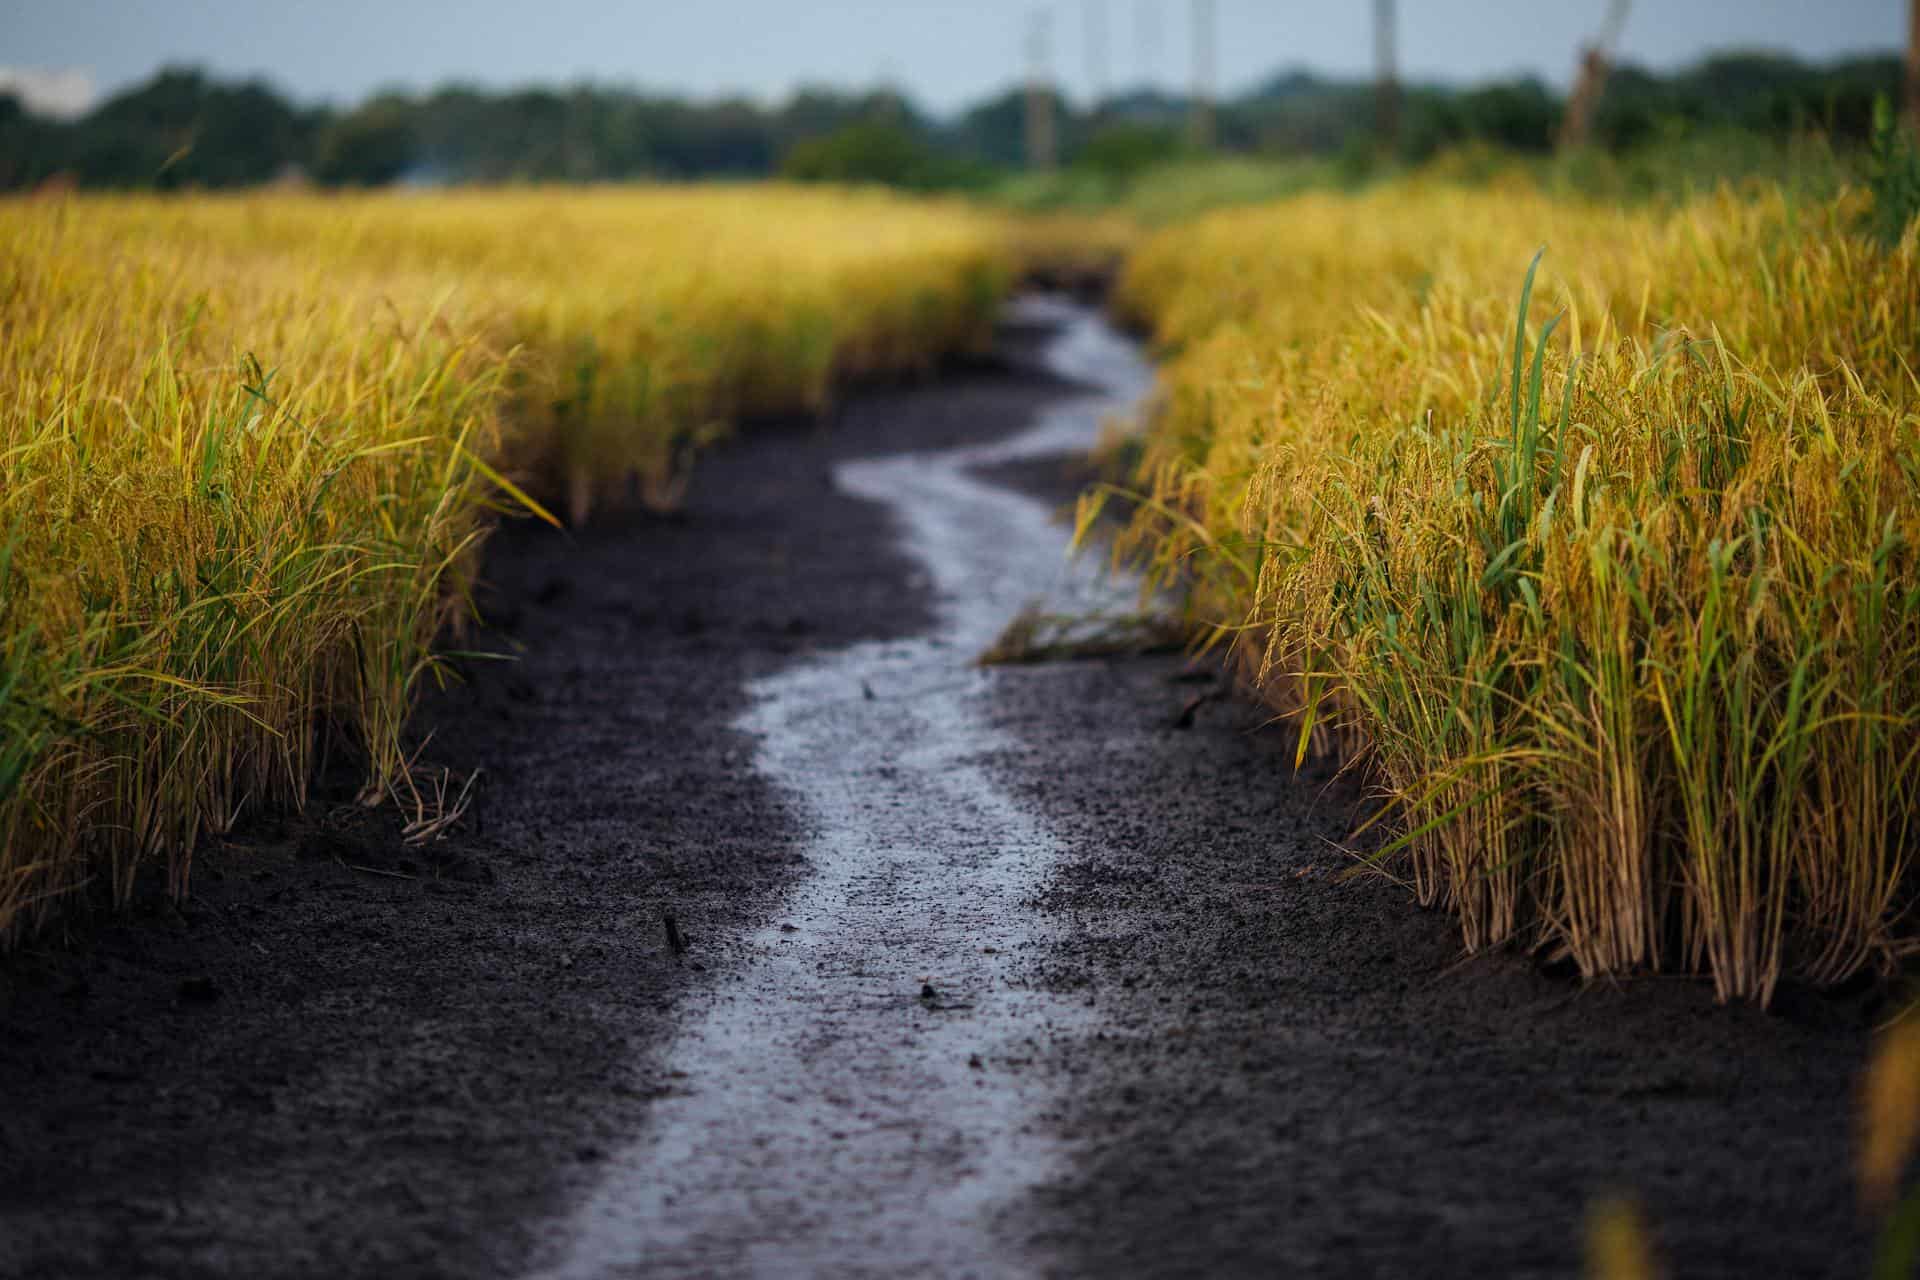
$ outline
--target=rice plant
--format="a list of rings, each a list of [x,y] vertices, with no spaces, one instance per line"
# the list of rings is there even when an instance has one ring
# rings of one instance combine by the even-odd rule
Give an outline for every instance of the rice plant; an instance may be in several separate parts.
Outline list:
[[[363,761],[368,800],[393,794],[408,768],[403,731],[417,691],[438,673],[433,642],[462,613],[492,516],[557,495],[576,518],[613,497],[672,502],[695,449],[746,413],[818,411],[848,376],[909,370],[985,340],[1009,271],[999,222],[955,207],[863,193],[740,187],[348,196],[117,197],[0,202],[0,739],[0,944],[25,936],[85,888],[124,901],[143,865],[162,865],[175,892],[185,890],[196,845],[262,805],[301,805],[321,752],[347,750]]]
[[[1920,440],[1911,363],[1920,322],[1912,233],[1885,249],[1864,228],[1858,195],[1808,207],[1775,192],[1727,192],[1673,209],[1626,211],[1551,199],[1524,187],[1476,192],[1417,183],[1217,215],[1147,242],[1122,280],[1122,304],[1150,323],[1173,356],[1139,482],[1146,491],[1124,547],[1166,580],[1180,580],[1276,708],[1298,717],[1301,744],[1347,755],[1382,789],[1389,832],[1374,857],[1400,866],[1423,900],[1453,909],[1470,950],[1515,942],[1571,959],[1585,975],[1667,969],[1710,973],[1722,998],[1768,999],[1783,975],[1829,983],[1904,955],[1920,731]]]

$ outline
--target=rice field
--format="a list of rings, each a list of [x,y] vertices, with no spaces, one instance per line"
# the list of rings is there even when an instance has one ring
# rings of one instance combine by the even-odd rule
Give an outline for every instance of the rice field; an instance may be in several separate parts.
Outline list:
[[[1419,181],[1216,213],[1150,237],[1129,259],[1118,305],[1151,330],[1169,359],[1122,552],[1181,589],[1250,685],[1286,719],[1299,747],[1344,758],[1382,797],[1369,857],[1454,914],[1470,951],[1513,943],[1573,962],[1584,976],[1673,970],[1710,974],[1720,998],[1766,1002],[1784,977],[1825,984],[1893,964],[1914,949],[1909,882],[1920,814],[1920,387],[1914,376],[1920,301],[1914,230],[1889,249],[1867,231],[1865,195],[1797,202],[1777,189],[1729,190],[1667,208],[1621,209],[1550,197],[1524,181],[1476,189]]]
[[[184,890],[196,844],[261,806],[300,806],[321,756],[342,751],[362,762],[369,802],[404,784],[408,709],[441,671],[435,647],[466,620],[481,541],[503,510],[582,519],[605,502],[674,503],[695,451],[747,415],[822,411],[847,378],[911,372],[985,340],[1012,271],[1002,223],[958,206],[820,189],[706,187],[487,191],[430,194],[95,197],[0,202],[0,871],[0,943],[20,940],[86,894],[123,901],[149,864]]]
[[[1122,217],[1004,218],[957,205],[854,192],[767,186],[90,198],[0,203],[0,374],[11,390],[0,424],[0,941],[26,937],[81,892],[122,901],[149,864],[184,890],[196,845],[259,806],[299,806],[323,756],[362,763],[369,803],[405,786],[408,711],[462,631],[485,534],[504,511],[579,522],[602,504],[673,505],[702,446],[757,413],[822,412],[848,378],[915,371],[983,341],[1016,270],[1088,280],[1126,257],[1116,305],[1154,334],[1167,362],[1122,553],[1174,585],[1299,742],[1348,761],[1382,796],[1370,857],[1456,917],[1469,950],[1518,943],[1599,975],[1654,970],[1710,973],[1721,996],[1766,1001],[1784,976],[1828,984],[1906,956],[1920,748],[1920,450],[1916,241],[1876,242],[1862,194],[1815,200],[1761,188],[1630,209],[1556,197],[1511,174],[1474,189],[1431,179],[1225,210],[1145,235]]]

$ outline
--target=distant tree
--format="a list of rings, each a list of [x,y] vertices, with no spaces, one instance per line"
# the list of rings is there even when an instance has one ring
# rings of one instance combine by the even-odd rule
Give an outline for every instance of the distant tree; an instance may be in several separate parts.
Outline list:
[[[1130,124],[1117,124],[1100,129],[1092,134],[1076,154],[1073,164],[1076,169],[1098,174],[1118,184],[1125,184],[1150,169],[1178,158],[1187,150],[1179,133],[1168,127]]]
[[[1226,147],[1292,153],[1302,152],[1331,153],[1340,151],[1356,138],[1371,140],[1376,87],[1368,82],[1345,82],[1323,78],[1301,69],[1275,76],[1249,94],[1223,105],[1220,128],[1221,142]],[[1404,121],[1407,95],[1402,85],[1398,101]]]
[[[10,94],[0,93],[0,189],[16,189],[33,186],[63,170],[71,155],[71,145],[68,139],[69,126],[42,119],[28,112],[18,98]]]
[[[647,118],[654,172],[662,176],[687,178],[709,175],[748,176],[773,172],[779,160],[780,144],[766,113],[749,100],[731,99],[708,105],[695,105],[671,100],[660,102]]]
[[[1150,88],[1142,87],[1110,95],[1102,103],[1101,120],[1108,123],[1119,122],[1176,126],[1185,119],[1187,112],[1186,97]],[[1256,90],[1251,98],[1258,101],[1266,90]]]
[[[1483,139],[1516,149],[1542,151],[1551,148],[1560,123],[1562,105],[1538,80],[1524,79],[1507,83],[1490,85],[1461,94],[1457,100],[1456,110],[1466,136]]]
[[[1748,126],[1772,133],[1818,130],[1845,144],[1866,143],[1875,135],[1875,102],[1883,97],[1897,102],[1904,71],[1900,60],[1891,56],[1850,59],[1825,68],[1813,68],[1768,95],[1765,120],[1749,120]]]
[[[781,163],[781,175],[795,181],[878,184],[923,191],[962,189],[982,185],[992,172],[940,148],[923,135],[903,125],[880,119],[847,125],[826,136],[794,143]]]
[[[827,135],[798,142],[788,150],[780,168],[782,175],[798,181],[876,183],[907,187],[927,186],[936,160],[928,144],[901,126],[878,122],[848,124]]]
[[[804,86],[793,94],[780,114],[781,128],[788,142],[823,136],[865,117],[861,96],[829,87]]]
[[[299,111],[269,87],[256,81],[230,85],[212,81],[197,70],[168,68],[144,84],[111,98],[72,128],[70,166],[84,182],[112,186],[234,186],[264,182],[306,158],[317,122],[313,115]]]
[[[452,181],[570,181],[772,173],[926,187],[974,184],[988,168],[1014,170],[1025,165],[1024,92],[1016,88],[980,101],[951,122],[932,121],[896,90],[803,89],[777,108],[739,99],[708,103],[591,84],[499,92],[454,83],[424,96],[381,95],[342,114],[298,108],[265,84],[217,81],[194,69],[169,68],[75,122],[48,121],[0,97],[0,188],[19,189],[61,173],[93,187],[232,186],[270,181],[295,164],[332,183],[377,184],[424,172]],[[1617,152],[1701,129],[1744,131],[1755,147],[1803,130],[1819,130],[1863,151],[1873,134],[1873,102],[1899,95],[1904,65],[1893,53],[1816,66],[1787,55],[1732,51],[1668,75],[1614,65],[1592,109],[1590,141]],[[1295,69],[1215,105],[1217,145],[1230,150],[1351,155],[1371,146],[1371,81],[1330,79]],[[1537,151],[1550,146],[1565,109],[1538,81],[1520,80],[1465,89],[1402,83],[1397,104],[1404,154],[1416,159],[1467,141]],[[1139,89],[1107,97],[1097,121],[1050,95],[1060,157],[1074,169],[1122,184],[1143,165],[1167,159],[1167,129],[1179,130],[1191,102],[1187,96]]]
[[[957,145],[976,159],[1005,168],[1021,168],[1026,164],[1026,130],[1027,89],[1017,88],[1003,92],[971,108],[962,115],[950,134]],[[1050,102],[1057,154],[1070,158],[1084,139],[1085,121],[1055,89],[1044,90]]]
[[[1467,141],[1481,141],[1516,150],[1543,151],[1550,149],[1560,124],[1562,105],[1538,80],[1526,79],[1483,86],[1457,94],[1438,94],[1431,91],[1407,95],[1405,123],[1406,152],[1420,159],[1443,147]]]
[[[1595,144],[1617,150],[1649,142],[1677,123],[1698,118],[1701,104],[1678,94],[1671,82],[1636,66],[1617,63],[1609,72],[1604,93],[1595,105],[1590,137]]]
[[[374,186],[389,183],[404,175],[416,162],[418,155],[414,106],[404,96],[381,96],[328,123],[317,142],[312,171],[317,181],[338,185]]]
[[[1737,128],[1777,137],[1817,129],[1844,144],[1864,144],[1873,134],[1873,101],[1897,95],[1902,66],[1893,55],[1852,59],[1817,68],[1786,55],[1731,53],[1714,56],[1671,76],[1661,76],[1628,65],[1615,68],[1594,116],[1593,140],[1615,149],[1634,146],[1657,137],[1699,128]]]
[[[1883,241],[1890,246],[1897,244],[1920,211],[1920,153],[1910,127],[1896,112],[1888,98],[1882,97],[1875,102],[1874,130],[1867,173],[1873,200],[1870,224]]]

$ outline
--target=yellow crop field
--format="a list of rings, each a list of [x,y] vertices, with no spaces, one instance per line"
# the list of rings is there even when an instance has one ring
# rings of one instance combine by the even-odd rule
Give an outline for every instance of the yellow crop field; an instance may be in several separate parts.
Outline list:
[[[1920,282],[1914,233],[1887,249],[1861,229],[1864,197],[1798,206],[1776,192],[1727,192],[1670,209],[1623,210],[1551,198],[1521,183],[1476,190],[1418,182],[1215,214],[1150,238],[1129,262],[1120,304],[1151,326],[1170,356],[1126,550],[1185,588],[1266,699],[1295,718],[1300,745],[1352,759],[1388,800],[1380,860],[1456,913],[1470,950],[1514,941],[1574,960],[1584,975],[1666,969],[1711,972],[1721,997],[1766,1000],[1785,974],[1825,983],[1892,961],[1915,945],[1903,887],[1920,831],[1920,383]]]
[[[83,885],[125,897],[141,864],[159,860],[183,886],[195,843],[257,805],[300,803],[318,750],[338,741],[366,754],[368,796],[380,796],[406,767],[401,734],[413,694],[434,671],[433,638],[459,616],[492,510],[558,498],[577,518],[607,499],[674,500],[693,449],[742,414],[822,409],[844,377],[915,369],[985,340],[1010,275],[1000,223],[955,206],[863,193],[767,187],[484,191],[420,195],[97,197],[0,203],[0,927],[0,941],[21,936]]]

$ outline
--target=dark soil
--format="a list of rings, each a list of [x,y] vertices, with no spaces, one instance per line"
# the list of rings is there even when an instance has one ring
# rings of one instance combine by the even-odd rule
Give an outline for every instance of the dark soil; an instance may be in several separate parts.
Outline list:
[[[724,964],[729,941],[763,919],[804,865],[792,816],[749,766],[752,745],[731,729],[747,681],[818,647],[910,634],[929,625],[925,585],[896,551],[884,512],[830,490],[826,469],[838,457],[946,447],[1008,435],[1065,387],[1020,363],[1041,333],[1008,330],[1002,355],[924,384],[863,393],[829,424],[759,424],[705,458],[683,514],[612,522],[567,536],[516,524],[489,546],[486,645],[519,652],[517,663],[473,663],[468,683],[422,709],[429,761],[486,777],[477,815],[425,853],[401,845],[398,815],[327,806],[197,856],[193,900],[178,909],[150,894],[130,914],[0,964],[0,1277],[512,1275],[531,1246],[533,1229],[592,1178],[595,1164],[639,1126],[650,1092],[632,1070],[668,1032],[678,994]],[[669,948],[664,917],[671,913],[689,945],[683,958]]]
[[[1055,1049],[1055,1068],[1078,1077],[1063,1134],[1080,1149],[1073,1176],[1041,1191],[1026,1215],[1034,1239],[1077,1260],[1065,1274],[1413,1276],[1562,1276],[1580,1273],[1589,1211],[1611,1197],[1632,1200],[1673,1276],[1866,1276],[1873,1238],[1852,1185],[1855,1086],[1884,994],[1868,983],[1839,994],[1784,988],[1770,1012],[1714,1004],[1710,983],[1675,977],[1583,986],[1572,976],[1513,953],[1464,958],[1450,918],[1418,908],[1409,890],[1357,868],[1346,838],[1373,811],[1361,789],[1324,762],[1293,771],[1293,739],[1248,701],[1232,696],[1213,666],[1163,658],[1003,669],[996,689],[1005,727],[1024,744],[999,762],[999,774],[1053,821],[1072,853],[1040,904],[1069,928],[1068,941],[1034,979],[1049,990],[1083,992],[1102,1010],[1097,1033]],[[1067,502],[1079,473],[1066,461],[1006,471],[1000,478],[1050,502]]]
[[[0,1276],[484,1276],[516,1273],[542,1224],[580,1194],[673,1082],[644,1069],[670,1032],[680,997],[727,969],[732,941],[776,914],[783,889],[806,872],[796,820],[749,766],[752,746],[731,728],[747,682],[815,649],[924,630],[932,602],[879,511],[830,490],[825,470],[834,459],[986,439],[1013,431],[1063,388],[1017,364],[1030,333],[1008,335],[1009,362],[854,398],[830,429],[760,428],[710,456],[682,517],[616,522],[567,538],[517,526],[490,549],[488,611],[521,662],[475,665],[468,685],[423,710],[431,760],[488,778],[477,815],[428,853],[401,846],[396,815],[327,808],[201,856],[193,902],[177,910],[159,901],[0,966]],[[1638,1198],[1676,1275],[1864,1275],[1868,1236],[1849,1191],[1851,1092],[1876,998],[1784,992],[1774,1013],[1716,1007],[1702,984],[1672,980],[1586,988],[1513,955],[1462,962],[1449,922],[1380,879],[1340,879],[1356,796],[1321,771],[1294,776],[1288,742],[1243,701],[1204,702],[1174,728],[1212,676],[1165,657],[995,670],[1000,719],[1017,743],[994,766],[1056,829],[1070,853],[1039,904],[1067,926],[1065,942],[1032,966],[1037,984],[1093,999],[1099,1030],[1052,1044],[1040,1069],[1061,1080],[1072,1169],[1022,1208],[1017,1229],[1072,1274],[1566,1275],[1577,1270],[1585,1207],[1609,1190]],[[1067,459],[1004,469],[997,479],[1064,505],[1082,474]]]

